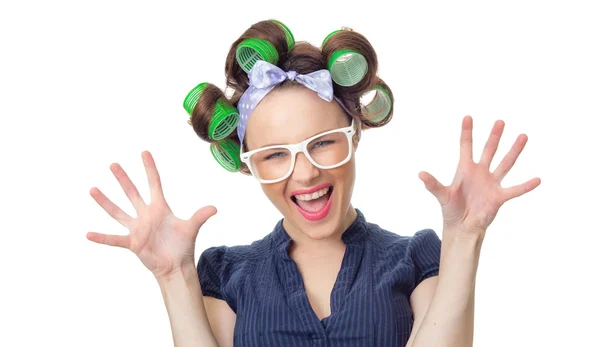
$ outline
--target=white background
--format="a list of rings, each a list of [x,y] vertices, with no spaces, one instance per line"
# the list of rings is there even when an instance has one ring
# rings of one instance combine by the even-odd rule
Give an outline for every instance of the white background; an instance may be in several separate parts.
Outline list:
[[[280,216],[252,178],[223,171],[212,158],[207,145],[190,128],[181,102],[190,89],[204,80],[224,88],[224,63],[230,44],[256,21],[275,18],[287,24],[297,39],[318,45],[329,32],[346,25],[366,36],[375,47],[380,63],[379,75],[391,86],[397,100],[393,122],[383,128],[365,132],[357,156],[358,170],[353,202],[369,220],[401,235],[411,235],[422,228],[434,228],[441,237],[441,213],[437,202],[416,175],[426,169],[446,185],[450,183],[457,165],[461,119],[467,114],[474,117],[474,157],[477,161],[495,119],[503,119],[507,127],[492,165],[494,169],[521,132],[530,138],[520,158],[503,182],[505,188],[539,176],[543,182],[537,189],[504,205],[489,229],[483,246],[477,279],[475,346],[599,346],[598,258],[600,191],[598,187],[598,122],[600,115],[600,12],[592,2],[568,1],[438,2],[396,3],[393,9],[379,2],[262,1],[208,1],[4,1],[0,6],[0,182],[1,216],[0,267],[0,346],[172,346],[170,326],[160,291],[151,273],[127,250],[92,243],[84,237],[88,231],[123,234],[128,231],[104,212],[88,194],[96,186],[129,214],[136,213],[109,169],[111,162],[121,163],[148,203],[150,197],[140,152],[150,150],[157,163],[167,199],[178,217],[187,218],[202,205],[213,204],[220,210],[199,233],[195,259],[207,246],[246,244],[270,232]]]

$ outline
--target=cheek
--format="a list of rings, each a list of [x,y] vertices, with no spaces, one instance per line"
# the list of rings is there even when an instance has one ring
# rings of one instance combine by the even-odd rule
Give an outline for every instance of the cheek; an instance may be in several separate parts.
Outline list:
[[[343,194],[347,195],[351,195],[353,189],[355,177],[355,170],[354,161],[353,159],[345,165],[339,168],[332,170],[332,174],[337,185],[343,189]]]
[[[348,184],[352,184],[353,183],[356,171],[355,163],[355,159],[353,156],[349,161],[349,162],[344,165],[340,168],[341,171],[340,175],[341,179],[348,180]]]
[[[285,184],[279,183],[274,184],[263,184],[262,189],[265,194],[272,203],[277,206],[286,202],[285,200],[286,198],[284,194],[285,190]]]

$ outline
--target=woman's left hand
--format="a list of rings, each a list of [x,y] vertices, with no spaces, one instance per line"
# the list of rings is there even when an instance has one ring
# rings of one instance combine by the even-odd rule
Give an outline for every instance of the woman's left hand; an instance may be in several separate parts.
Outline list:
[[[486,144],[479,162],[475,163],[472,157],[472,130],[473,122],[471,116],[465,116],[463,120],[460,141],[460,157],[458,167],[451,185],[446,187],[430,174],[424,171],[419,172],[419,177],[424,183],[426,188],[436,197],[442,208],[444,229],[464,232],[483,236],[487,228],[494,219],[500,207],[507,201],[520,196],[534,189],[541,183],[541,179],[537,177],[518,185],[506,188],[501,187],[501,182],[512,167],[523,149],[528,139],[525,134],[519,135],[512,147],[492,174],[490,170],[490,165],[497,149],[505,123],[501,120],[496,121]]]

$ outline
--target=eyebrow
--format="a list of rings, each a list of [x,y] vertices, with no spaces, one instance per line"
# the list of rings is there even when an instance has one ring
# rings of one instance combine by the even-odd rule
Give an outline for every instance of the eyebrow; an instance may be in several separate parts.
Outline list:
[[[276,146],[285,145],[284,143],[271,143],[264,145],[257,148],[263,148],[272,146]]]
[[[323,133],[327,132],[331,130],[337,129],[339,128],[331,128],[333,129],[329,129],[318,132],[311,135],[300,141],[303,141],[307,139]],[[271,143],[264,145],[257,148],[263,148],[272,146],[276,146],[287,145],[286,143]]]

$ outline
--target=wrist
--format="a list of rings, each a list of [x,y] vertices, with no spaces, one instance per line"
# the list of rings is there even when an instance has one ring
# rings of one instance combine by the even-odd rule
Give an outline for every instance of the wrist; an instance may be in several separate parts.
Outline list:
[[[185,281],[193,277],[197,277],[197,273],[195,263],[191,260],[183,261],[181,265],[167,274],[162,275],[158,276],[155,275],[156,280],[161,284],[167,284],[179,281]]]

